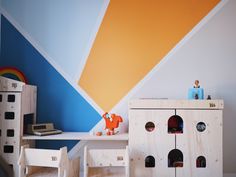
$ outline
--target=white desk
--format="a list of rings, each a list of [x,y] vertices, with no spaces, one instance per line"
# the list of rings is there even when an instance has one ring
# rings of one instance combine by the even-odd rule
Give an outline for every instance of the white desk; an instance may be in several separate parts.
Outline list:
[[[105,135],[100,136],[92,135],[91,136],[89,132],[62,132],[64,133],[53,135],[41,136],[29,135],[25,135],[21,138],[24,140],[103,140],[122,141],[120,140],[128,141],[128,133],[118,134],[109,136]]]

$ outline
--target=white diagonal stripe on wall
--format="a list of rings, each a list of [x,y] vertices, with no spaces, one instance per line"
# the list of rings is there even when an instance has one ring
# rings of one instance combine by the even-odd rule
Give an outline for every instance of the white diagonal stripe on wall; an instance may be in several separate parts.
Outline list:
[[[98,16],[97,20],[89,39],[88,44],[84,52],[84,54],[81,59],[81,61],[78,67],[78,72],[75,74],[74,79],[75,81],[76,79],[78,84],[78,80],[79,81],[84,68],[89,55],[91,49],[95,39],[100,26],[103,18],[104,16],[110,1],[111,0],[104,0],[104,3],[100,13]]]

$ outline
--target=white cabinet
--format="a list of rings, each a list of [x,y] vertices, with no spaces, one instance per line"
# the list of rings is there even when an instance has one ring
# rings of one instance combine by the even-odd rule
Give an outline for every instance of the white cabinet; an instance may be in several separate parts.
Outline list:
[[[150,100],[143,99],[141,100],[131,100],[129,106],[129,144],[131,173],[131,177],[207,177],[211,176],[218,177],[223,177],[222,166],[222,118],[223,100]]]

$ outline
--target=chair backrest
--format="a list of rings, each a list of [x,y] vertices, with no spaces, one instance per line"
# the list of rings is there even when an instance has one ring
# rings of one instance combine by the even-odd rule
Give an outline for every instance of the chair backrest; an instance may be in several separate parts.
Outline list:
[[[128,147],[125,148],[127,149],[88,149],[86,146],[85,149],[85,156],[87,163],[86,161],[88,167],[97,167],[116,166],[128,166],[129,159],[128,154]]]
[[[68,148],[64,147],[59,150],[52,150],[42,149],[28,148],[24,146],[22,146],[19,160],[19,165],[28,166],[32,166],[51,167],[61,167],[61,166],[66,164],[68,160],[67,153],[67,149]]]

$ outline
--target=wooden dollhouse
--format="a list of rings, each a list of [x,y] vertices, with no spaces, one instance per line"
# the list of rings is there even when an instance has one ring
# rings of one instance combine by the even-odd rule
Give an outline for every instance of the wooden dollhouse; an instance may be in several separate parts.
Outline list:
[[[218,177],[223,177],[222,164],[222,118],[223,100],[166,100],[144,99],[132,100],[129,105],[129,137],[130,167],[131,177],[207,177],[211,176]]]
[[[37,88],[34,86],[25,84],[24,82],[17,81],[0,76],[0,154],[5,160],[13,168],[15,177],[18,177],[19,168],[17,163],[19,156],[20,151],[20,147],[25,144],[29,144],[34,147],[34,141],[23,140],[22,138],[24,133],[25,126],[23,125],[31,124],[36,122],[36,96]]]

